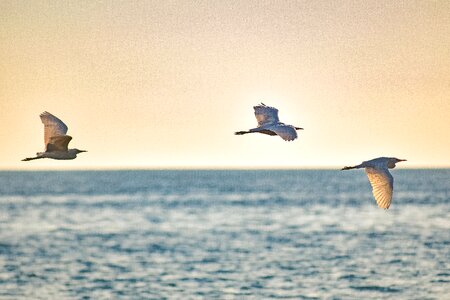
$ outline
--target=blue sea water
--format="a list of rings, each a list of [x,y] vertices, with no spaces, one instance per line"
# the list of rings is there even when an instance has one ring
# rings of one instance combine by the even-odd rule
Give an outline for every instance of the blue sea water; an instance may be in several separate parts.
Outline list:
[[[0,172],[0,299],[450,299],[450,169],[430,170],[393,170],[395,181],[394,201],[387,211],[378,208],[371,194],[369,183],[363,171],[308,170],[252,171],[114,171]]]

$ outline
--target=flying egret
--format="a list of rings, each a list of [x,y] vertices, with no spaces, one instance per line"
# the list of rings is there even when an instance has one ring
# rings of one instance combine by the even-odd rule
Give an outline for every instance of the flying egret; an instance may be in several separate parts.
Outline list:
[[[372,192],[379,207],[381,208],[388,209],[391,203],[393,192],[393,184],[394,180],[388,169],[392,169],[396,166],[395,164],[399,162],[406,161],[406,159],[401,159],[390,157],[381,157],[367,161],[355,166],[345,167],[341,169],[343,170],[356,169],[361,168],[365,168],[365,170],[372,187]]]
[[[241,131],[235,132],[235,135],[241,135],[249,133],[260,133],[270,135],[279,135],[283,140],[287,141],[291,141],[297,139],[297,134],[296,130],[303,130],[303,128],[295,127],[291,125],[287,125],[279,121],[278,114],[278,109],[273,107],[267,106],[263,103],[253,107],[256,118],[258,122],[258,127],[251,129],[247,131]]]
[[[75,159],[79,153],[88,151],[76,149],[68,149],[68,145],[72,138],[70,135],[66,135],[68,128],[60,119],[48,112],[43,112],[40,116],[41,120],[44,125],[44,140],[46,149],[45,152],[40,152],[36,153],[37,157],[26,158],[21,161],[27,161],[36,159],[47,158],[55,159],[60,160],[64,160]]]

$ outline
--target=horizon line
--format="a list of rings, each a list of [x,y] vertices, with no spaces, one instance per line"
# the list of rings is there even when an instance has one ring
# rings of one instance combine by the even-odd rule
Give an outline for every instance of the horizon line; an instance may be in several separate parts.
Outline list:
[[[0,172],[43,171],[166,171],[177,171],[190,170],[197,171],[232,170],[241,171],[252,170],[341,170],[342,166],[285,166],[147,166],[143,167],[131,166],[115,166],[107,167],[103,166],[93,167],[82,166],[66,167],[68,166],[60,167],[45,166],[39,167],[34,167],[28,168],[24,167],[16,168],[4,168],[0,167]],[[446,169],[450,169],[450,166],[416,165],[418,166],[405,166],[400,168],[396,168],[396,170],[400,170],[405,169],[409,170]]]

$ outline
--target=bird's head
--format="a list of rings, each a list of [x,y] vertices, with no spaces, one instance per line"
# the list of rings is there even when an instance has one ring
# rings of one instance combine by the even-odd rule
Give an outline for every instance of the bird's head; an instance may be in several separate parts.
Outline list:
[[[396,165],[395,164],[399,162],[406,161],[406,159],[390,158],[388,162],[388,168],[395,168]]]
[[[78,154],[83,152],[87,152],[87,150],[84,150],[74,149],[77,155]]]
[[[69,149],[68,152],[72,160],[73,159],[77,157],[77,154],[84,152],[88,152],[84,150],[78,150],[80,149],[72,148],[74,149]]]

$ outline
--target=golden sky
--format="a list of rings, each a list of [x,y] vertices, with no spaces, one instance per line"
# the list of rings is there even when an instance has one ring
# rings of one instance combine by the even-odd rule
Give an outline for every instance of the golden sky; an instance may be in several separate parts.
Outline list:
[[[381,156],[393,156],[409,159],[402,167],[450,167],[450,1],[9,1],[0,1],[0,169],[74,168],[247,167],[330,167],[346,165]],[[25,162],[19,161],[44,149],[43,128],[38,115],[44,111],[52,112],[66,123],[73,138],[69,146],[89,150],[72,161],[55,161],[47,159]],[[281,121],[304,128],[295,142],[285,142],[279,138],[258,134],[235,136],[234,131],[256,127],[252,106],[262,101],[278,108]]]

